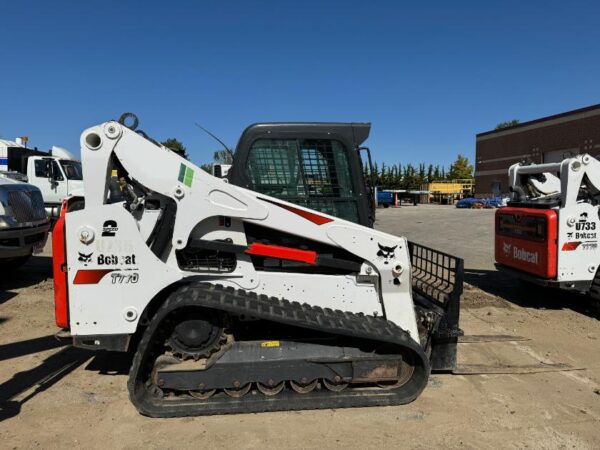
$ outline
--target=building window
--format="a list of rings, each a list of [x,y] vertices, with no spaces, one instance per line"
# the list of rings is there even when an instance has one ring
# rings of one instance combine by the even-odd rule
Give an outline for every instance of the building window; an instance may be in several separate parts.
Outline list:
[[[502,185],[501,181],[493,181],[491,187],[493,197],[494,196],[500,196],[502,193]]]

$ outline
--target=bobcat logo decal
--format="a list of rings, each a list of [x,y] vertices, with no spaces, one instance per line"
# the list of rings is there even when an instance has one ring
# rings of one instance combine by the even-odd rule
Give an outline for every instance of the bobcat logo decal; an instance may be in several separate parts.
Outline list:
[[[384,264],[388,264],[390,260],[394,258],[395,256],[395,250],[397,247],[397,245],[392,247],[387,247],[382,245],[378,243],[379,250],[376,255],[380,258],[385,259]]]
[[[503,243],[503,251],[505,255],[505,256],[509,256],[511,253],[512,248],[512,244],[510,243]]]
[[[86,266],[88,265],[86,264],[91,262],[93,253],[87,254],[83,254],[85,253],[78,252],[79,258],[78,256],[78,261],[84,263],[85,267]]]

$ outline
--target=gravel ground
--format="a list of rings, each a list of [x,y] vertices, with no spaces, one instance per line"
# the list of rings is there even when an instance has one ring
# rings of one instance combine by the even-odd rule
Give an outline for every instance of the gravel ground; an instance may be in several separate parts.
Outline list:
[[[516,334],[528,340],[459,345],[459,363],[509,364],[568,363],[574,370],[527,374],[475,375],[434,375],[424,393],[409,406],[273,413],[176,419],[151,419],[140,416],[128,401],[125,383],[128,360],[117,354],[95,354],[61,346],[52,337],[54,333],[50,256],[47,250],[12,275],[0,274],[0,441],[3,448],[54,448],[71,446],[91,448],[187,448],[200,446],[210,448],[456,448],[600,448],[600,323],[583,298],[542,290],[529,290],[495,272],[493,264],[493,210],[460,210],[450,207],[421,205],[379,210],[377,228],[465,258],[466,284],[460,323],[466,334]]]

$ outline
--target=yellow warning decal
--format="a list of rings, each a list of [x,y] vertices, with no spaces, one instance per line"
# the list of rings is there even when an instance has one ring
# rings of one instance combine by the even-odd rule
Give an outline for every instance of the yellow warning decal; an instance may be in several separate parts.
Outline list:
[[[264,348],[280,347],[280,341],[265,341],[260,343],[261,347]]]

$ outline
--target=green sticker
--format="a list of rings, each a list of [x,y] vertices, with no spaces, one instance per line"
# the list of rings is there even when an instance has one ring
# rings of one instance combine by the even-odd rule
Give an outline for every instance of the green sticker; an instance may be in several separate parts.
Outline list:
[[[192,169],[188,168],[186,168],[184,183],[186,186],[191,187],[192,185],[193,178],[194,172]]]
[[[185,184],[186,186],[191,187],[192,185],[193,178],[194,172],[193,170],[182,163],[179,170],[178,181],[179,181]]]
[[[186,167],[184,164],[180,164],[179,174],[178,177],[178,181],[183,182],[184,182],[185,173],[186,171]]]

